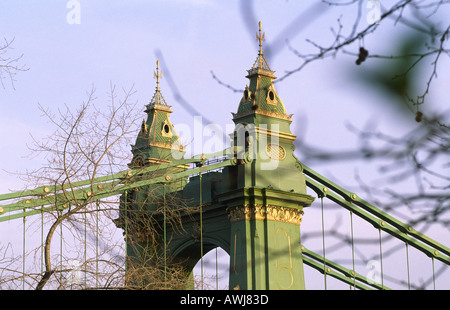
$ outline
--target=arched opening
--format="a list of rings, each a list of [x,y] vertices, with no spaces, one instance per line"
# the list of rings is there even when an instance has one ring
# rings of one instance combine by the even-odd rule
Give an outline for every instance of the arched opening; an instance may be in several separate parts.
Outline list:
[[[229,267],[230,257],[228,253],[220,247],[216,247],[203,256],[203,263],[201,258],[196,264],[193,270],[193,275],[195,282],[195,290],[229,290]]]
[[[257,140],[256,132],[256,128],[254,124],[238,123],[234,130],[234,146],[240,147],[244,147],[245,151],[241,151],[237,156],[238,159],[244,159],[244,155],[247,150],[251,159],[256,158],[256,143],[253,143]]]
[[[208,236],[206,233],[203,237],[203,243],[200,243],[198,238],[188,238],[181,240],[174,246],[170,250],[175,263],[180,263],[189,274],[189,289],[204,290],[227,290],[229,285],[229,265],[230,257],[227,251],[230,247],[228,239],[221,236]]]
[[[170,130],[169,125],[168,124],[164,124],[164,127],[163,128],[165,133],[168,134],[169,134]]]

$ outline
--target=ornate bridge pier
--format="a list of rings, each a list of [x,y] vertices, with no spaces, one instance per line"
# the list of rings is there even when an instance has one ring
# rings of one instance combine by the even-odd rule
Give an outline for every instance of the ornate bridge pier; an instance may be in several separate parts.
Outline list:
[[[126,226],[130,236],[138,241],[143,251],[127,250],[130,257],[149,256],[148,250],[159,244],[155,253],[164,252],[164,258],[170,257],[172,262],[182,264],[185,270],[191,271],[202,256],[215,247],[222,247],[230,256],[230,289],[301,289],[305,288],[300,241],[300,225],[304,208],[310,205],[314,198],[306,194],[306,184],[302,169],[293,153],[295,136],[290,131],[291,115],[287,114],[283,103],[276,91],[273,82],[276,78],[265,60],[262,47],[261,23],[257,36],[260,48],[255,62],[247,76],[249,80],[233,119],[236,127],[231,148],[226,158],[222,157],[219,162],[224,163],[221,171],[210,171],[212,166],[203,166],[199,174],[188,177],[189,170],[182,164],[159,170],[162,176],[167,175],[164,183],[138,189],[126,194],[127,204],[122,206],[120,226],[125,229],[126,215],[144,213],[148,211],[161,210],[151,221],[156,221],[152,226],[158,233],[158,240],[148,237],[150,228],[144,229],[150,220],[145,217]],[[156,92],[146,110],[149,119],[143,122],[141,131],[132,150],[134,156],[131,166],[135,168],[171,163],[182,157],[184,150],[169,118],[170,108],[165,102],[159,88],[160,71],[158,67],[155,75],[157,82]],[[178,213],[182,229],[168,224],[167,211],[173,211],[179,208],[176,203],[185,204],[187,208]],[[169,196],[177,203],[155,202],[155,194]],[[204,165],[204,159],[197,164]]]

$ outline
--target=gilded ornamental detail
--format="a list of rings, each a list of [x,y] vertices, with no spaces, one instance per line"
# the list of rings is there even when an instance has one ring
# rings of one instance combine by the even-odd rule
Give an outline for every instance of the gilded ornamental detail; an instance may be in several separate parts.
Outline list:
[[[270,220],[295,224],[300,225],[304,213],[302,210],[291,208],[279,206],[254,204],[248,205],[232,207],[228,208],[228,216],[231,221],[250,220],[254,219],[259,220]]]

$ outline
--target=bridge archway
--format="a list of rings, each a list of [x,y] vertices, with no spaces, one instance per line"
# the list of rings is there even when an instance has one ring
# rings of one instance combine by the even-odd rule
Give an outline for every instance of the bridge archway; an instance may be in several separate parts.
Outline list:
[[[216,247],[208,252],[203,257],[203,261],[199,260],[194,267],[193,271],[193,275],[194,279],[198,279],[197,284],[193,289],[206,290],[225,290],[229,289],[230,256],[225,250],[220,247]]]
[[[187,271],[191,272],[199,261],[204,258],[206,254],[213,250],[217,248],[222,248],[229,256],[230,254],[229,250],[230,248],[229,242],[223,238],[215,237],[203,236],[203,243],[199,242],[199,240],[193,238],[189,239],[185,239],[177,244],[177,245],[169,248],[170,253],[172,258],[173,258],[174,262],[181,263]]]

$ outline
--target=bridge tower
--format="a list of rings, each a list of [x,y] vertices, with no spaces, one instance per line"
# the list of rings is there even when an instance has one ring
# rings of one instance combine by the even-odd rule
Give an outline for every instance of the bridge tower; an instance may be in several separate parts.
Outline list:
[[[229,289],[305,289],[300,241],[300,226],[304,208],[311,204],[314,198],[306,193],[306,184],[302,168],[294,154],[294,141],[296,137],[290,130],[292,120],[274,86],[273,82],[276,77],[266,61],[262,48],[264,37],[259,22],[259,31],[256,35],[259,45],[259,51],[255,62],[246,75],[249,81],[244,91],[237,110],[233,115],[235,130],[232,137],[233,145],[228,155],[237,165],[226,166],[220,171],[209,170],[204,157],[198,166],[204,165],[198,174],[171,183],[170,173],[186,171],[187,167],[182,165],[171,166],[172,172],[162,168],[162,173],[167,175],[166,182],[122,195],[122,206],[118,226],[123,228],[140,243],[140,251],[128,246],[127,252],[130,258],[148,256],[150,251],[161,252],[170,264],[180,264],[189,273],[204,254],[217,247],[224,249],[230,257]],[[147,122],[143,122],[136,144],[133,148],[133,167],[147,166],[164,167],[165,163],[181,159],[184,151],[168,118],[167,106],[162,103],[158,84],[155,96],[146,111],[149,115]],[[172,200],[191,208],[193,212],[180,212],[182,230],[167,224],[167,217],[160,212],[153,213],[152,219],[143,216],[132,224],[126,225],[129,215],[161,210],[154,199],[148,198],[156,192],[163,196],[170,195]],[[150,238],[143,227],[150,221],[155,221],[154,229],[159,231],[158,238]],[[177,203],[170,206],[164,198],[164,207],[173,211],[180,207]],[[166,124],[172,136],[167,137]],[[157,72],[157,83],[160,76]]]

